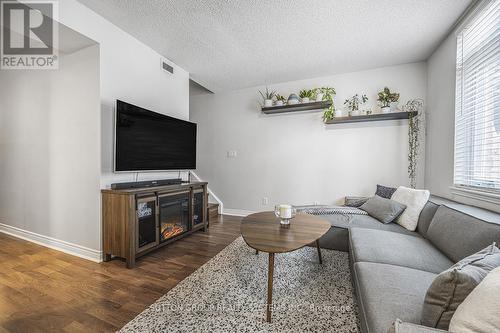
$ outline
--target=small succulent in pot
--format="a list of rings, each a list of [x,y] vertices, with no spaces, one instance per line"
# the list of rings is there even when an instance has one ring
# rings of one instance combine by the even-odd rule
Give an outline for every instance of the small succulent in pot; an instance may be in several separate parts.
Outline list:
[[[366,103],[368,100],[368,98],[364,93],[361,97],[357,94],[350,98],[345,100],[344,104],[347,108],[349,112],[350,115],[355,115],[353,116],[359,115],[359,106]]]
[[[299,95],[302,100],[302,103],[309,103],[311,98],[314,96],[314,92],[313,90],[309,90],[305,89],[300,91]]]
[[[283,95],[277,94],[275,96],[276,101],[275,104],[277,106],[283,106],[285,103],[287,99]]]
[[[382,91],[378,93],[378,99],[377,99],[381,104],[381,108],[383,113],[387,113],[391,111],[391,103],[397,103],[399,100],[399,93],[395,93],[391,92],[389,88],[385,87]]]
[[[267,86],[266,89],[266,91],[264,92],[259,91],[263,99],[264,105],[264,107],[272,107],[273,103],[273,98],[276,94],[276,91],[270,91]]]

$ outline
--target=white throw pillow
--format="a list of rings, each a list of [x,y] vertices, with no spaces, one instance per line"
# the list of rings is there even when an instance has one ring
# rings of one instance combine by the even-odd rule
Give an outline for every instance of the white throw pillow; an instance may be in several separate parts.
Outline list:
[[[493,332],[500,332],[500,266],[491,271],[472,291],[458,307],[450,322],[449,331],[454,332],[480,333]]]
[[[430,193],[428,190],[418,190],[401,186],[400,185],[390,198],[402,204],[406,205],[406,208],[396,221],[398,224],[411,231],[415,230],[417,226],[420,213],[429,199]]]

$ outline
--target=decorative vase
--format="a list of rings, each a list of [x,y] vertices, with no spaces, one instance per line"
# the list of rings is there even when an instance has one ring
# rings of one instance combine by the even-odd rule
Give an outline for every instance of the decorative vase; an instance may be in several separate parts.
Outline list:
[[[391,102],[390,105],[390,112],[396,112],[399,104],[399,102]]]
[[[322,101],[324,94],[322,93],[317,93],[316,97],[316,101],[318,102]]]
[[[283,101],[282,100],[278,100],[275,102],[275,106],[283,106]]]
[[[300,103],[299,102],[299,98],[296,94],[292,93],[292,95],[291,93],[288,99],[288,105],[292,105]]]
[[[360,115],[360,111],[358,110],[352,110],[350,114],[352,116],[358,116]]]
[[[296,213],[296,210],[292,205],[286,204],[275,205],[275,213],[276,217],[280,218],[280,224],[284,225],[288,225],[290,224],[290,220],[295,217]]]
[[[270,99],[266,99],[264,102],[264,107],[272,107],[273,105],[273,101]]]
[[[390,106],[383,106],[385,107],[381,107],[382,114],[383,113],[390,113],[391,111],[391,110]]]
[[[335,110],[334,118],[335,117],[342,117],[343,115],[343,111],[340,109],[339,109]]]
[[[305,98],[302,98],[302,103],[309,103],[310,101],[311,100],[307,97],[303,97]]]

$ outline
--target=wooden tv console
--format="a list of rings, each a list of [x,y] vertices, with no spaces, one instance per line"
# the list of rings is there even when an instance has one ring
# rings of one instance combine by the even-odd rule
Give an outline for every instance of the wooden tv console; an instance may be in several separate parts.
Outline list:
[[[106,189],[101,190],[102,202],[103,246],[104,261],[109,261],[113,256],[125,258],[127,268],[135,267],[135,259],[156,249],[200,230],[206,231],[208,224],[207,208],[208,204],[207,182],[191,182],[173,185],[142,188],[122,189],[118,190]]]

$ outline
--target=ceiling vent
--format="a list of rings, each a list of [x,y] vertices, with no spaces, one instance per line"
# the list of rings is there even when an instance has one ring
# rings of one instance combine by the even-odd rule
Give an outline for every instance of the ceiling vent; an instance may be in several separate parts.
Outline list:
[[[172,74],[174,73],[174,68],[170,65],[163,61],[162,62],[162,68],[166,71]]]

